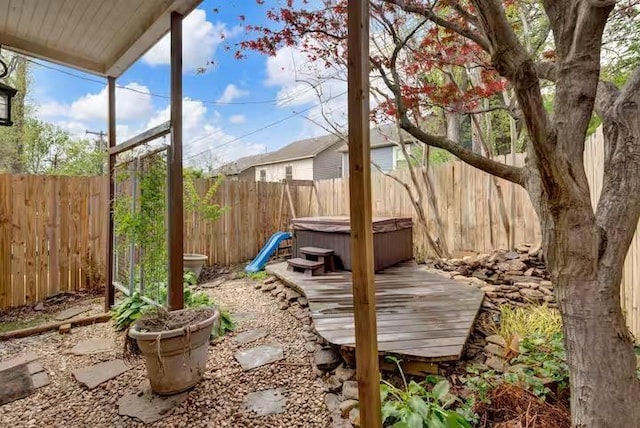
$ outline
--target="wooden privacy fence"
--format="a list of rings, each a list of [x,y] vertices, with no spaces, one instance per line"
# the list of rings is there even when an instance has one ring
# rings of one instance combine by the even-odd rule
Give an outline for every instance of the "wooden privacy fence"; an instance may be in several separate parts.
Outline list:
[[[503,224],[493,177],[462,162],[451,162],[430,168],[430,175],[436,194],[438,213],[442,222],[447,246],[450,251],[466,251],[489,252],[497,248],[507,248],[509,244],[508,236]],[[419,259],[434,255],[428,245],[425,232],[417,220],[414,207],[405,188],[391,177],[381,174],[372,174],[372,196],[374,216],[406,216],[414,218],[414,255]],[[506,208],[516,243],[535,243],[540,241],[540,231],[537,216],[525,190],[504,180],[495,179],[503,192]],[[313,215],[348,215],[349,209],[348,179],[343,178],[315,182],[320,198],[308,198],[310,188],[301,189],[302,200],[311,199],[311,208],[306,210]],[[436,230],[433,214],[425,198],[423,205],[431,231]],[[394,171],[394,176],[406,183],[411,183],[410,171],[406,170]],[[516,164],[524,164],[524,155],[517,154]],[[419,184],[424,192],[424,183],[419,179]],[[507,163],[505,155],[498,160]]]
[[[106,259],[108,181],[106,177],[73,177],[0,175],[0,309],[30,304],[60,292],[73,291],[103,285]],[[228,208],[227,212],[215,222],[204,221],[197,216],[185,214],[184,237],[184,250],[208,255],[210,264],[228,265],[245,261],[254,257],[271,234],[277,230],[286,228],[292,215],[290,205],[296,206],[299,198],[299,186],[291,186],[287,195],[283,199],[283,186],[278,183],[264,183],[227,181],[221,184],[214,201]],[[194,183],[200,194],[204,194],[213,181],[199,178]]]
[[[104,271],[106,246],[106,179],[102,177],[60,177],[46,176],[0,175],[0,309],[32,303],[59,292],[79,290],[100,282]]]
[[[104,272],[106,243],[106,208],[107,182],[105,177],[68,177],[0,175],[0,308],[29,304],[61,291],[73,291],[99,283]],[[243,262],[254,257],[271,234],[288,226],[293,210],[298,216],[317,215],[347,215],[349,211],[348,180],[344,178],[289,186],[289,192],[284,192],[283,184],[228,180],[222,183],[215,197],[216,202],[229,209],[217,222],[205,221],[198,216],[185,214],[184,237],[184,251],[209,255],[209,264],[226,265]],[[452,251],[488,252],[494,249],[508,247],[508,236],[502,223],[495,187],[489,175],[460,162],[452,162],[431,168],[431,174],[448,247]],[[380,174],[372,174],[374,215],[410,216],[414,218],[414,253],[418,259],[430,255],[423,228],[415,220],[415,212],[405,189],[393,179]],[[516,243],[538,243],[540,239],[539,223],[527,193],[516,185],[498,179]],[[623,278],[621,299],[633,334],[640,334],[640,273],[640,237],[636,233],[627,256]],[[594,209],[602,187],[603,159],[602,134],[598,132],[586,141],[585,163]],[[194,184],[202,196],[213,181],[198,178]],[[410,183],[409,171],[396,171],[397,177]],[[429,228],[434,230],[433,217],[426,202],[424,208],[430,221]],[[522,154],[516,157],[517,165],[525,162]],[[511,157],[501,157],[502,162],[508,163]]]

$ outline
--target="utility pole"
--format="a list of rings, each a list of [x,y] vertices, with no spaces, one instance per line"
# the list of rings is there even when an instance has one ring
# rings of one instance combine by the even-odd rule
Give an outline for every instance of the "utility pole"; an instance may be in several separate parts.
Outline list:
[[[98,152],[103,153],[106,151],[106,138],[107,134],[103,131],[93,131],[85,130],[85,135],[95,135],[98,137],[96,141],[98,146],[96,147]],[[100,162],[100,175],[104,174],[104,162]]]

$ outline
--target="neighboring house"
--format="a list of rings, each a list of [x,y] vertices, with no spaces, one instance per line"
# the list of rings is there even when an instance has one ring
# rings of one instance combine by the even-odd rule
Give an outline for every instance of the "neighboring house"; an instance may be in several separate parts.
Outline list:
[[[384,125],[370,130],[371,162],[377,166],[372,165],[373,171],[377,172],[379,167],[382,171],[387,172],[401,168],[406,165],[406,161],[398,142],[398,135],[396,125]],[[349,165],[348,146],[344,143],[338,150],[342,156],[342,177],[348,177]],[[402,130],[403,140],[409,154],[414,146],[414,138]]]
[[[342,139],[333,135],[326,135],[320,137],[307,139],[294,142],[274,152],[268,154],[254,165],[255,169],[255,180],[273,182],[285,180],[293,181],[300,180],[321,180],[341,177],[341,155],[337,150],[342,143]]]
[[[283,180],[296,181],[305,181],[337,178],[341,176],[341,155],[337,150],[342,143],[341,139],[333,135],[327,135],[320,137],[307,139],[294,142],[274,152],[244,157],[224,165],[214,171],[214,175],[222,174],[233,180],[248,180],[278,182]]]
[[[255,164],[267,156],[266,152],[261,154],[243,157],[223,165],[213,171],[213,176],[224,175],[228,179],[233,181],[238,180],[255,180]]]

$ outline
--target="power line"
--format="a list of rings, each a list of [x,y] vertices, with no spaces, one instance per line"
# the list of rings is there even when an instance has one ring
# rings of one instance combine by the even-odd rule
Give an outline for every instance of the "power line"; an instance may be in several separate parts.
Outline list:
[[[211,151],[228,145],[272,127],[298,116],[316,107],[316,105],[313,105],[293,113],[290,115],[268,124],[264,126],[226,142],[206,149],[197,153],[184,158],[185,161],[189,160]],[[191,141],[188,146],[192,146],[196,142],[215,135],[216,134],[210,134]],[[324,101],[326,102],[335,99],[347,94],[347,90],[337,95]]]
[[[218,105],[247,105],[270,104],[285,104],[293,101],[301,95],[321,85],[338,76],[343,71],[339,71],[334,74],[321,79],[317,82],[301,91],[290,95],[284,98],[279,98],[267,100],[228,102],[194,99],[205,104]],[[105,82],[101,80],[75,73],[56,67],[52,66],[36,61],[24,56],[21,56],[27,61],[37,66],[51,70],[76,78],[104,86]],[[170,96],[166,95],[149,92],[127,86],[117,85],[116,88],[163,99],[170,100]]]

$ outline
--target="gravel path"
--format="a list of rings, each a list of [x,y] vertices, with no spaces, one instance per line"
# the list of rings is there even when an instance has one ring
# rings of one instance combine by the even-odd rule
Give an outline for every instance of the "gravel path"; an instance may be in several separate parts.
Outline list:
[[[305,334],[310,329],[286,310],[279,309],[279,302],[270,294],[254,289],[254,282],[246,279],[227,281],[214,289],[205,289],[221,305],[238,314],[239,324],[235,332],[209,348],[208,370],[203,381],[190,392],[186,401],[172,410],[169,416],[149,426],[162,427],[326,427],[331,425],[329,413],[324,403],[324,385],[312,369],[311,355],[305,348]],[[0,361],[28,351],[37,352],[52,382],[28,397],[0,407],[0,427],[135,427],[144,425],[134,419],[118,415],[117,401],[124,394],[135,392],[145,378],[145,369],[142,360],[136,360],[132,370],[91,390],[82,387],[71,375],[71,370],[122,356],[123,334],[114,333],[110,323],[72,329],[71,335],[61,336],[57,332],[0,343]],[[261,417],[253,416],[243,409],[243,398],[247,393],[268,388],[282,388],[287,398],[285,413]],[[276,343],[283,346],[285,359],[280,362],[244,372],[233,357],[235,351],[266,343]],[[91,356],[73,356],[65,352],[77,343],[91,337],[103,337],[115,346],[113,351]],[[231,339],[232,335],[258,327],[267,327],[267,337],[245,345],[237,345]]]

